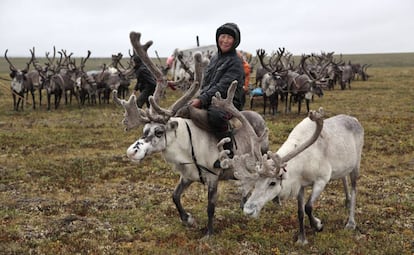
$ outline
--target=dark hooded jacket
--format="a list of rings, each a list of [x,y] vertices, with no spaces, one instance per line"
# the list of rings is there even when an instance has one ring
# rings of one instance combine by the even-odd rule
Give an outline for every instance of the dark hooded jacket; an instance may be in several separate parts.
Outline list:
[[[242,61],[238,56],[236,50],[237,47],[240,43],[240,31],[236,24],[232,23],[226,23],[217,29],[216,34],[216,43],[218,50],[217,54],[212,57],[205,71],[200,94],[198,97],[201,101],[201,108],[207,109],[210,106],[212,97],[216,94],[217,91],[220,92],[222,98],[227,98],[227,91],[229,87],[234,80],[238,81],[237,87],[233,101],[234,106],[238,109],[242,111],[242,105],[241,101],[243,96],[244,72]],[[234,40],[234,44],[232,48],[229,52],[223,53],[220,50],[218,43],[219,34],[229,34],[233,36]]]
[[[153,92],[155,89],[156,85],[156,81],[152,74],[142,62],[141,58],[135,57],[134,58],[135,65],[134,68],[135,75],[137,79],[137,83],[135,89],[135,90],[139,90],[141,91],[147,88],[151,91]]]
[[[137,82],[134,89],[137,90],[141,92],[137,99],[137,105],[140,109],[145,103],[149,108],[149,102],[148,100],[149,96],[153,95],[154,92],[156,87],[156,81],[152,74],[148,69],[146,66],[139,57],[135,56],[133,59],[135,63],[134,69],[137,80]]]

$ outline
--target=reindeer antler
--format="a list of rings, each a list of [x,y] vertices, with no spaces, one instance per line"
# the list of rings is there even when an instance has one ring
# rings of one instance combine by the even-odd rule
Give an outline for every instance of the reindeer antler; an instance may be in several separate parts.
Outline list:
[[[140,41],[141,37],[141,33],[137,32],[131,32],[130,35],[130,40],[135,52],[147,66],[153,74],[159,80],[163,79],[164,78],[162,73],[151,60],[148,55],[147,52],[149,47],[153,44],[152,40],[149,41],[143,45],[142,45]]]
[[[153,63],[149,57],[147,52],[149,47],[153,44],[153,41],[149,41],[143,45],[142,45],[140,41],[141,37],[141,33],[137,32],[131,32],[130,35],[130,41],[134,49],[135,54],[137,54],[142,61],[147,67],[150,71],[155,77],[157,81],[157,84],[156,89],[154,93],[154,99],[157,103],[161,97],[161,96],[167,85],[167,81],[166,78],[158,67]]]
[[[259,161],[261,155],[260,144],[264,141],[268,134],[268,129],[266,128],[262,135],[259,137],[256,133],[251,125],[244,115],[233,105],[233,100],[234,96],[237,86],[237,82],[235,79],[231,84],[228,90],[226,99],[221,98],[219,91],[212,99],[212,105],[225,110],[233,115],[233,118],[236,118],[242,123],[243,129],[246,134],[247,139],[251,139],[251,146],[252,144],[251,153],[252,157]]]
[[[208,63],[208,61],[202,57],[200,52],[196,52],[194,55],[196,79],[190,87],[182,97],[177,100],[174,104],[167,109],[160,107],[156,101],[151,96],[149,99],[152,109],[159,114],[170,117],[176,115],[177,111],[185,105],[198,91],[200,87],[201,83],[201,78],[203,70]]]
[[[131,95],[128,101],[122,100],[117,97],[117,92],[113,90],[114,101],[125,108],[125,117],[122,123],[126,126],[126,130],[128,130],[151,121],[166,123],[170,117],[175,115],[177,111],[189,101],[199,89],[199,83],[194,83],[189,90],[168,109],[165,109],[159,106],[158,102],[164,89],[166,86],[166,79],[162,72],[158,68],[151,60],[148,56],[147,51],[153,42],[149,41],[143,45],[140,43],[141,34],[136,32],[130,32],[130,40],[136,54],[153,74],[157,80],[157,85],[153,96],[149,96],[150,109],[146,111],[137,107],[135,95]]]
[[[140,41],[141,37],[141,33],[137,32],[130,32],[130,42],[134,49],[134,51],[155,77],[157,81],[156,87],[152,97],[148,98],[151,104],[152,99],[157,105],[167,86],[167,80],[160,69],[153,63],[149,57],[147,52],[149,47],[153,44],[153,41],[149,41],[143,45],[142,45]],[[154,111],[155,107],[151,106],[149,110],[148,117],[150,117],[154,120],[160,120],[166,121],[164,115],[160,118],[156,117],[156,113]]]
[[[260,154],[260,145],[264,138],[267,137],[268,129],[266,129],[263,135],[257,139],[257,137],[250,137],[251,151],[242,155],[237,155],[232,158],[229,158],[228,155],[230,152],[229,150],[225,150],[223,146],[226,143],[230,141],[230,137],[226,137],[219,141],[217,145],[219,152],[219,159],[221,168],[225,169],[229,168],[233,168],[236,173],[241,176],[246,176],[251,174],[255,171],[256,165],[260,163],[262,158]]]
[[[6,60],[9,64],[9,69],[13,72],[17,72],[18,70],[19,69],[15,67],[11,62],[7,56],[8,49],[7,48],[4,55]],[[34,56],[35,55],[31,54],[31,59],[26,64],[26,68],[21,71],[25,73],[28,72],[29,68],[31,64],[34,60]],[[32,54],[32,50],[30,49],[29,50]]]
[[[136,103],[136,97],[133,93],[130,97],[128,101],[121,99],[118,98],[116,89],[113,92],[113,101],[124,107],[125,111],[124,116],[122,123],[126,126],[125,129],[127,131],[144,124],[150,122],[150,120],[147,116],[147,113],[142,109],[138,108],[137,104]]]
[[[316,122],[316,127],[314,132],[312,136],[306,141],[302,144],[297,147],[282,157],[276,153],[274,153],[270,151],[267,153],[272,160],[274,161],[275,165],[276,168],[280,169],[284,168],[287,162],[293,158],[313,144],[318,138],[323,128],[323,118],[324,112],[322,107],[320,107],[318,111],[310,111],[309,113],[309,117],[312,121]]]
[[[80,65],[81,70],[83,70],[85,66],[86,61],[88,60],[91,54],[91,51],[89,50],[88,49],[86,58],[83,58],[82,56],[81,61],[81,67]]]
[[[7,56],[8,49],[7,48],[4,55],[6,60],[9,64],[9,67],[11,71],[17,72],[18,69],[13,65]]]
[[[150,104],[154,111],[158,113],[159,114],[170,117],[174,116],[180,108],[184,106],[195,94],[198,90],[200,86],[199,82],[194,82],[192,86],[186,91],[183,96],[179,98],[176,102],[167,109],[165,109],[158,105],[158,104],[153,96],[150,96],[149,99]]]

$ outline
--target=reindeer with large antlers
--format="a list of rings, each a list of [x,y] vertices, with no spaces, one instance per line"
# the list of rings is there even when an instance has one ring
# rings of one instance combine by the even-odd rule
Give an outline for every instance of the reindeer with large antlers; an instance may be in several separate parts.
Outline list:
[[[160,96],[167,85],[167,79],[146,54],[148,49],[152,44],[152,40],[141,46],[140,39],[141,33],[131,32],[130,39],[135,52],[153,73],[157,80],[157,86],[153,96],[149,98],[151,105],[149,109],[143,110],[136,106],[136,96],[132,94],[128,101],[119,99],[114,90],[114,100],[125,108],[125,117],[123,122],[127,129],[130,129],[144,125],[142,136],[127,149],[127,155],[133,162],[139,162],[147,156],[154,153],[161,152],[166,161],[173,165],[180,176],[180,180],[173,194],[173,200],[183,223],[190,226],[195,223],[194,219],[183,207],[181,203],[181,195],[193,182],[200,182],[208,186],[208,205],[207,210],[208,216],[207,235],[213,235],[213,221],[217,196],[218,181],[235,179],[233,169],[214,168],[214,162],[225,155],[219,153],[216,137],[205,128],[208,124],[205,111],[187,105],[199,88],[199,83],[195,82],[185,94],[166,110],[159,106]],[[234,106],[232,102],[236,88],[236,82],[230,86],[226,99],[222,99],[218,93],[212,104],[230,111],[239,122],[238,128],[235,132],[234,138],[237,145],[234,151],[236,155],[251,151],[251,138],[256,136],[261,145],[262,153],[268,149],[268,135],[264,120],[258,113],[251,111],[239,112]],[[196,75],[200,75],[201,70],[195,69]],[[178,117],[178,115],[187,117]]]
[[[6,60],[9,64],[10,74],[11,79],[12,77],[11,86],[11,90],[13,98],[13,107],[15,111],[19,111],[20,102],[22,111],[23,110],[24,98],[24,93],[29,90],[31,91],[33,102],[33,107],[35,107],[35,103],[34,92],[33,88],[28,88],[27,75],[29,71],[29,68],[34,58],[33,53],[31,58],[24,69],[19,69],[14,66],[7,56],[8,49],[6,49],[4,56]]]
[[[270,152],[264,155],[256,169],[249,168],[245,162],[246,156],[227,159],[225,163],[231,165],[236,163],[235,176],[246,183],[250,183],[254,188],[244,207],[244,214],[254,217],[258,217],[261,210],[267,202],[277,197],[282,200],[291,197],[296,197],[298,201],[299,234],[297,242],[302,245],[307,243],[304,226],[304,212],[308,215],[312,227],[317,231],[322,231],[323,225],[320,220],[313,215],[313,205],[331,179],[341,179],[344,186],[346,205],[349,209],[349,215],[346,228],[355,229],[356,225],[354,217],[356,200],[356,184],[359,172],[364,136],[363,128],[356,118],[346,115],[339,115],[323,120],[321,115],[322,111],[316,112],[311,111],[308,116],[294,128],[284,143],[276,153]],[[304,204],[305,187],[312,186],[312,192],[306,204]],[[351,192],[349,195],[347,176],[351,181]]]
[[[268,64],[264,61],[266,54],[263,49],[258,49],[257,54],[262,65],[269,73],[263,78],[268,80],[266,82],[262,81],[262,84],[269,84],[269,86],[263,88],[268,91],[269,96],[273,92],[273,107],[277,107],[278,93],[282,99],[286,98],[285,105],[285,113],[290,112],[293,101],[296,100],[298,104],[298,114],[300,114],[301,110],[302,101],[305,100],[307,112],[310,110],[309,105],[311,100],[315,94],[321,97],[323,93],[321,81],[325,73],[325,69],[329,63],[328,61],[318,72],[311,76],[306,67],[306,61],[310,56],[303,55],[299,67],[300,70],[295,70],[292,63],[290,62],[291,54],[286,52],[284,48],[279,49],[277,52],[272,54],[269,58]],[[288,101],[288,94],[290,94]]]
[[[257,49],[257,56],[264,70],[266,70],[266,73],[262,75],[262,79],[260,83],[261,87],[263,91],[263,114],[266,114],[267,101],[269,101],[269,107],[271,114],[275,115],[277,112],[279,97],[284,100],[287,96],[286,89],[286,82],[279,73],[283,71],[282,69],[282,65],[279,64],[283,55],[285,52],[285,48],[280,48],[277,52],[270,57],[268,63],[265,62],[266,53],[264,49]],[[252,110],[253,104],[253,97],[251,97],[250,105]]]

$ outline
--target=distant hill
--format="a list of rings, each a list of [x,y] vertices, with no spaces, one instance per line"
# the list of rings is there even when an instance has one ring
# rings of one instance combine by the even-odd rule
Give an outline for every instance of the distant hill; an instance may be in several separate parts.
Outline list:
[[[414,66],[414,52],[410,53],[389,53],[367,54],[350,54],[341,56],[346,62],[350,60],[353,63],[370,64],[374,67],[405,67]],[[336,58],[340,56],[335,55]]]

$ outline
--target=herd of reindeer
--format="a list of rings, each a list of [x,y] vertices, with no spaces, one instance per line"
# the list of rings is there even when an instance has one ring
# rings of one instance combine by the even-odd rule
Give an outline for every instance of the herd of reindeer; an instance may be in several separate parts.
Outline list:
[[[303,54],[300,59],[299,63],[295,64],[293,55],[285,50],[285,48],[280,48],[267,58],[265,50],[261,49],[257,50],[257,58],[261,65],[256,71],[256,87],[260,88],[259,98],[264,98],[263,109],[263,114],[266,114],[266,110],[273,115],[277,113],[279,100],[285,101],[285,113],[291,112],[292,103],[297,103],[299,115],[302,102],[305,101],[307,110],[309,113],[309,105],[312,100],[314,95],[321,97],[325,89],[333,90],[335,85],[339,84],[342,90],[347,88],[351,89],[351,82],[355,79],[360,79],[365,81],[370,77],[367,73],[368,64],[360,64],[344,63],[341,55],[340,60],[334,60],[334,52],[308,55]],[[252,109],[255,96],[254,93],[250,98],[250,109]],[[269,107],[266,106],[268,101]]]
[[[47,110],[51,109],[52,95],[54,99],[53,105],[56,110],[59,106],[63,96],[66,104],[70,104],[74,96],[79,105],[90,104],[109,102],[110,92],[114,89],[121,91],[121,95],[125,94],[134,76],[132,60],[128,63],[128,67],[124,67],[121,62],[122,54],[112,55],[112,63],[108,66],[104,63],[101,70],[85,71],[85,65],[91,54],[89,50],[85,58],[81,57],[79,65],[73,57],[73,53],[68,54],[66,50],[62,50],[57,52],[59,56],[56,56],[56,49],[54,48],[53,57],[46,51],[46,56],[47,62],[43,65],[40,64],[35,55],[35,49],[30,49],[31,57],[24,69],[17,68],[10,60],[7,56],[7,49],[4,56],[6,60],[9,64],[11,81],[11,90],[13,98],[13,107],[15,111],[23,110],[24,103],[28,101],[29,93],[32,98],[32,107],[36,110],[36,105],[35,92],[38,91],[39,97],[39,107],[42,103],[42,91],[46,91],[47,99]],[[33,66],[32,70],[29,69]]]
[[[111,91],[116,90],[123,99],[130,93],[130,85],[135,78],[133,55],[129,54],[129,59],[121,61],[124,56],[120,53],[111,56],[112,61],[109,65],[103,64],[100,70],[85,70],[85,64],[92,53],[88,51],[87,56],[81,58],[79,63],[72,57],[73,53],[68,54],[66,50],[56,51],[54,46],[53,55],[46,51],[46,63],[42,64],[36,59],[35,48],[30,49],[31,57],[23,69],[17,68],[7,56],[7,49],[4,56],[9,65],[11,81],[11,91],[13,98],[13,107],[15,111],[22,110],[31,95],[33,109],[36,109],[36,91],[39,99],[38,104],[42,105],[42,91],[46,91],[47,99],[47,110],[51,110],[51,103],[56,110],[64,96],[65,104],[71,104],[73,96],[79,106],[109,103]],[[253,81],[250,87],[250,109],[253,109],[254,102],[258,100],[263,101],[263,114],[277,114],[279,101],[285,102],[285,113],[290,113],[292,104],[298,104],[298,114],[300,113],[302,101],[306,103],[307,113],[314,95],[322,96],[325,89],[332,90],[338,83],[342,90],[351,87],[352,80],[359,79],[364,81],[368,79],[367,69],[369,65],[365,64],[345,63],[341,55],[339,60],[334,59],[334,52],[307,55],[303,54],[296,65],[293,55],[284,48],[280,48],[269,55],[262,49],[258,49],[255,57],[243,55],[250,65]],[[184,57],[176,50],[174,66],[181,69],[182,77],[174,76],[172,83],[177,88],[187,90],[189,85],[194,79],[194,55]],[[179,73],[178,69],[166,69],[159,60],[159,66],[162,71]],[[212,53],[207,53],[209,57]]]

